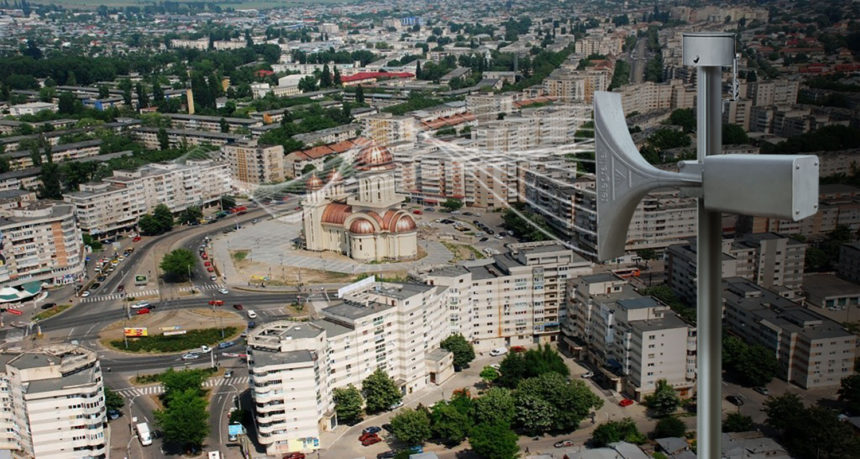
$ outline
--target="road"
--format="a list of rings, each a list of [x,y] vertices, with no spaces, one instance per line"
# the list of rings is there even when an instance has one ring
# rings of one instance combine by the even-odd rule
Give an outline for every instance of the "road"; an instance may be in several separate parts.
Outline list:
[[[648,58],[646,44],[647,46],[647,39],[643,37],[639,39],[634,47],[634,52],[628,54],[628,59],[632,66],[631,73],[631,83],[642,83],[644,80],[644,73]]]

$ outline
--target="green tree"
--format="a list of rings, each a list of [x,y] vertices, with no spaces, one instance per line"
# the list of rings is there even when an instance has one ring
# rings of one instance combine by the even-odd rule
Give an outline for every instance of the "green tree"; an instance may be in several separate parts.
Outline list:
[[[754,424],[752,418],[736,412],[728,413],[727,419],[722,424],[722,432],[744,432],[754,430]]]
[[[45,86],[47,87],[42,87],[39,91],[39,100],[43,102],[51,102],[56,95],[56,88]]]
[[[632,419],[628,417],[618,421],[611,421],[597,426],[592,435],[592,442],[595,447],[602,447],[614,442],[623,441],[636,444],[644,443],[646,439],[644,435],[640,433]]]
[[[448,337],[440,343],[440,347],[453,353],[454,357],[453,362],[455,369],[460,369],[468,367],[469,363],[475,358],[475,354],[473,346],[460,334],[456,334]]]
[[[160,204],[156,206],[153,212],[153,216],[156,220],[160,226],[162,233],[170,231],[173,227],[174,219],[173,215],[170,209],[164,204]]]
[[[180,393],[191,389],[196,390],[198,395],[203,396],[202,386],[207,374],[202,371],[193,369],[176,371],[171,368],[159,376],[159,380],[162,384],[164,389],[164,394],[168,396],[175,393]],[[166,400],[169,405],[169,396]]]
[[[461,444],[466,437],[471,424],[471,419],[467,413],[461,412],[455,405],[442,401],[438,401],[431,409],[431,429],[434,437],[440,440],[445,444],[450,447]]]
[[[99,91],[99,96],[98,94],[99,99],[105,99],[109,97],[110,93],[109,94],[109,89],[107,85],[99,85],[98,89]]]
[[[138,82],[135,87],[135,92],[137,93],[138,101],[138,108],[144,108],[149,106],[149,96],[145,88],[142,83]]]
[[[797,395],[788,393],[778,397],[772,397],[765,402],[766,424],[776,429],[780,434],[782,444],[786,447],[793,457],[810,457],[830,459],[856,457],[860,447],[860,439],[855,435],[849,424],[838,420],[836,412],[826,408],[816,407],[805,408]]]
[[[161,227],[157,220],[153,216],[149,214],[145,214],[140,217],[138,222],[138,226],[141,232],[145,235],[156,235],[161,234]]]
[[[128,77],[120,80],[117,86],[119,89],[123,91],[123,99],[126,106],[131,107],[132,105],[132,84]]]
[[[854,373],[853,375],[843,378],[838,391],[839,400],[846,404],[847,411],[855,415],[860,414],[860,375]]]
[[[736,124],[723,124],[722,129],[722,140],[724,145],[749,144],[749,138],[745,130],[740,126]]]
[[[765,423],[779,431],[784,432],[797,425],[803,422],[803,418],[805,408],[800,398],[795,393],[787,393],[780,396],[770,398],[764,402],[764,410],[767,416]]]
[[[356,102],[360,104],[364,104],[365,100],[363,87],[359,84],[356,88],[355,96]]]
[[[511,388],[516,388],[519,382],[524,379],[539,376],[546,373],[553,372],[557,373],[563,376],[569,376],[569,370],[560,355],[548,345],[546,345],[538,349],[531,349],[523,353],[509,353],[501,363],[500,368],[501,375],[497,381],[500,385]]]
[[[552,430],[567,431],[576,429],[581,421],[594,409],[599,409],[602,405],[602,400],[590,390],[582,380],[568,381],[566,377],[558,373],[550,371],[535,377],[526,379],[520,382],[517,388],[517,393],[535,396],[548,403],[555,411],[552,421]]]
[[[554,423],[554,419],[557,415],[557,411],[555,407],[540,397],[525,391],[518,390],[515,394],[515,398],[516,414],[515,419],[517,424],[529,435],[535,435],[544,433],[552,430]]]
[[[651,411],[658,417],[666,416],[675,412],[680,404],[680,398],[673,387],[664,379],[659,379],[656,384],[656,389],[654,393],[645,397],[645,401]]]
[[[332,84],[332,76],[329,68],[327,64],[324,64],[320,77],[320,88],[329,88]]]
[[[739,378],[740,382],[749,386],[764,386],[772,380],[779,368],[779,364],[773,351],[759,344],[749,345],[739,338],[727,335],[723,339],[723,356],[725,367]]]
[[[198,223],[203,218],[203,214],[201,209],[197,206],[189,206],[186,210],[181,213],[179,219],[180,222],[186,224],[194,224]]]
[[[308,163],[304,166],[301,172],[303,176],[304,175],[308,174],[313,171],[316,170],[316,166],[313,164]]]
[[[461,200],[453,198],[449,198],[441,205],[450,211],[454,211],[458,210],[463,207],[463,203]]]
[[[160,127],[157,132],[157,138],[159,145],[160,150],[168,150],[170,147],[169,136],[167,131],[164,127]]]
[[[485,366],[482,370],[480,374],[481,379],[488,383],[490,383],[495,380],[499,377],[499,372],[496,368],[489,366]]]
[[[76,114],[79,110],[79,104],[83,105],[81,103],[73,93],[68,91],[64,91],[59,95],[58,106],[58,112],[61,114]]]
[[[220,131],[223,133],[227,133],[230,131],[230,127],[228,123],[224,117],[220,118],[219,123]]]
[[[486,459],[514,459],[518,456],[519,448],[517,443],[518,437],[516,433],[512,431],[509,426],[499,421],[493,422],[486,422],[476,425],[471,431],[469,435],[469,441],[473,451],[480,456]]]
[[[220,203],[222,211],[223,210],[227,210],[236,207],[236,201],[234,197],[227,195],[225,195],[220,198]]]
[[[408,445],[413,446],[422,444],[431,437],[431,426],[430,419],[425,410],[421,409],[404,409],[391,419],[391,424],[392,432],[398,440]]]
[[[686,431],[686,426],[680,418],[673,416],[668,416],[659,420],[656,425],[655,429],[652,433],[652,438],[683,437]]]
[[[335,408],[339,422],[350,425],[357,424],[362,418],[362,405],[363,401],[360,391],[354,385],[350,384],[347,388],[335,388],[333,394],[333,399],[335,403]]]
[[[317,81],[316,77],[312,75],[308,75],[300,79],[298,85],[298,89],[303,92],[311,92],[317,90]]]
[[[682,128],[685,133],[691,133],[696,130],[697,122],[693,109],[688,108],[684,109],[677,109],[672,112],[668,120],[668,124],[679,126]]]
[[[362,384],[362,391],[366,401],[366,409],[367,413],[372,414],[387,410],[402,399],[402,395],[393,379],[388,376],[387,372],[381,369],[378,369],[365,379]]]
[[[40,199],[62,199],[62,188],[60,180],[60,175],[59,166],[52,162],[46,162],[41,165],[40,179],[42,183],[39,188],[39,195]]]
[[[88,246],[94,251],[98,251],[102,249],[102,244],[98,240],[94,238],[88,233],[82,233],[82,239],[83,243]]]
[[[172,395],[170,403],[165,409],[156,411],[155,416],[156,421],[164,435],[165,440],[169,443],[180,445],[184,448],[200,448],[209,431],[208,416],[205,399],[200,396],[197,389],[187,389]]]
[[[516,414],[516,408],[513,394],[509,389],[503,388],[495,387],[488,390],[485,394],[474,401],[474,406],[473,415],[476,423],[491,423],[497,421],[509,426],[513,421]]]
[[[164,256],[164,257],[159,267],[164,271],[166,278],[179,282],[186,281],[189,279],[191,269],[193,268],[195,261],[194,255],[190,250],[184,249],[177,249]]]
[[[159,83],[157,78],[155,78],[152,85],[152,98],[154,102],[158,104],[164,100],[164,92],[162,88]]]
[[[117,393],[112,390],[106,386],[104,386],[104,390],[105,404],[107,410],[117,410],[121,409],[124,405],[124,399]]]

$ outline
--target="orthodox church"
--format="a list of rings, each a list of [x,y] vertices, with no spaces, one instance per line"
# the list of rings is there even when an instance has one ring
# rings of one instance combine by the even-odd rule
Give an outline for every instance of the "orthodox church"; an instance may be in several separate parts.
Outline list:
[[[417,226],[413,217],[400,207],[405,198],[395,192],[395,179],[393,157],[386,148],[373,144],[360,150],[355,162],[358,191],[352,193],[345,191],[342,178],[335,170],[330,173],[326,185],[317,175],[312,175],[306,183],[308,194],[302,202],[302,211],[305,248],[312,251],[331,251],[341,253],[359,261],[401,260],[415,258],[417,254]]]

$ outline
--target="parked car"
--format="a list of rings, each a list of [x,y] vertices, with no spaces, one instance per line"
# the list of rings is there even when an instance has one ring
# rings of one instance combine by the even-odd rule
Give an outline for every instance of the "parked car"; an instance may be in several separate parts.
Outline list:
[[[214,272],[214,267],[210,266],[206,268],[208,272]]]
[[[769,392],[767,388],[763,386],[757,386],[759,387],[755,387],[754,390],[755,391],[763,395],[768,396],[769,394]]]
[[[202,345],[201,348],[201,353],[207,353],[211,351],[211,349],[210,347],[206,345]]]
[[[363,433],[371,434],[375,434],[379,433],[382,429],[380,427],[376,426],[371,426],[364,429],[363,428]]]
[[[204,260],[208,259],[208,256],[206,252],[202,252],[200,255],[203,260],[204,258]]]
[[[136,314],[139,315],[149,314],[151,309],[147,308],[136,309]]]
[[[581,378],[588,379],[593,377],[594,375],[594,373],[590,371],[587,372],[581,375]]]
[[[208,267],[211,266],[211,261],[205,261],[204,264],[204,266]]]
[[[91,295],[91,292],[89,290],[82,292],[80,296],[85,298]]]
[[[231,378],[233,375],[233,371],[231,370],[227,370],[226,372],[225,370],[224,376],[225,380],[227,378]]]
[[[232,341],[226,341],[228,342],[223,342],[218,344],[218,348],[221,349],[225,349],[230,347],[234,345],[235,343]]]
[[[256,327],[256,323],[253,321],[249,321],[248,324],[248,328],[250,329],[254,329]]]
[[[133,242],[137,242],[141,241],[141,237],[139,236],[135,236],[132,240]]]
[[[499,347],[501,348],[496,348],[490,351],[489,354],[491,356],[500,356],[506,354],[508,351],[508,349],[504,347]]]
[[[376,435],[372,435],[361,441],[363,442],[361,442],[363,446],[369,446],[378,443],[382,441],[380,437]]]
[[[98,282],[94,282],[90,287],[90,289],[94,290],[99,288],[102,285]]]
[[[731,395],[725,398],[729,401],[729,402],[737,406],[743,406],[744,404],[744,399],[742,395],[738,394],[736,395]]]
[[[229,294],[229,292],[226,288],[222,288],[218,290],[219,293],[225,295]]]
[[[125,288],[124,285],[119,285],[116,290],[118,292],[124,292]]]
[[[393,431],[391,424],[386,423],[381,426],[383,429],[384,430],[390,433],[394,432]]]
[[[215,281],[217,280],[217,276],[215,275],[210,275],[210,281]]]
[[[421,215],[424,213],[420,210],[418,209],[414,209],[412,213],[416,215]]]
[[[377,454],[377,459],[391,459],[395,457],[396,457],[397,453],[393,451],[390,450],[385,452]]]
[[[484,242],[488,240],[490,238],[486,237],[482,237],[479,241],[480,242]]]
[[[249,319],[253,319],[257,318],[257,313],[253,310],[248,310],[247,313],[247,315]]]
[[[243,305],[241,304],[233,304],[233,308],[237,310],[243,310]]]
[[[199,354],[193,353],[187,353],[183,355],[182,356],[182,360],[191,360],[196,359],[200,357]]]
[[[562,440],[555,443],[554,446],[555,448],[570,447],[574,446],[575,444],[572,440],[566,439],[568,440]]]
[[[50,309],[56,306],[56,303],[50,302],[52,303],[46,303],[40,307],[44,310]]]
[[[282,459],[305,459],[305,454],[300,452],[291,452],[284,455]]]
[[[117,410],[113,409],[112,409],[108,411],[108,416],[110,420],[114,420],[119,418],[121,416],[121,412]]]
[[[630,399],[626,398],[624,399],[623,399],[619,402],[619,406],[624,407],[626,407],[634,404],[634,401]]]
[[[365,439],[376,436],[378,437],[379,436],[375,433],[368,432],[364,431],[359,437],[358,440],[363,442]]]
[[[527,351],[525,350],[527,349],[523,346],[512,346],[510,350],[512,351],[510,352],[519,353]]]
[[[403,406],[403,400],[399,401],[389,407],[390,410],[394,410],[398,408]]]

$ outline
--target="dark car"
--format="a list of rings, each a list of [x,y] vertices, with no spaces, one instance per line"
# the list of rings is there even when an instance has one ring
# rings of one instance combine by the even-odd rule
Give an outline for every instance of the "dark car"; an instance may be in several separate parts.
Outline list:
[[[731,395],[725,398],[729,401],[729,402],[737,406],[743,406],[744,404],[744,397],[739,394],[735,395]]]
[[[249,323],[248,321],[248,328],[250,329],[254,329],[256,327],[256,323],[254,321],[250,321]]]
[[[102,285],[98,282],[94,282],[90,287],[90,290],[94,290],[100,287]]]
[[[50,309],[56,306],[56,303],[50,302],[52,303],[46,303],[40,307],[44,310]]]
[[[390,450],[385,452],[377,454],[377,459],[390,459],[396,457],[396,452]]]
[[[229,348],[235,344],[233,341],[226,341],[228,342],[223,342],[218,344],[218,348],[221,349]]]
[[[484,242],[488,240],[490,238],[486,237],[482,237],[479,241],[480,242]]]
[[[371,426],[364,429],[363,428],[363,433],[370,434],[376,434],[382,430],[380,427],[376,426]]]
[[[489,228],[487,228],[486,227],[485,232],[490,235],[494,235],[495,233],[495,231]]]
[[[382,425],[382,428],[387,431],[387,432],[392,433],[393,431],[391,424],[390,424],[387,423]]]
[[[233,307],[234,309],[239,310],[243,310],[243,305],[241,304],[234,304]]]

